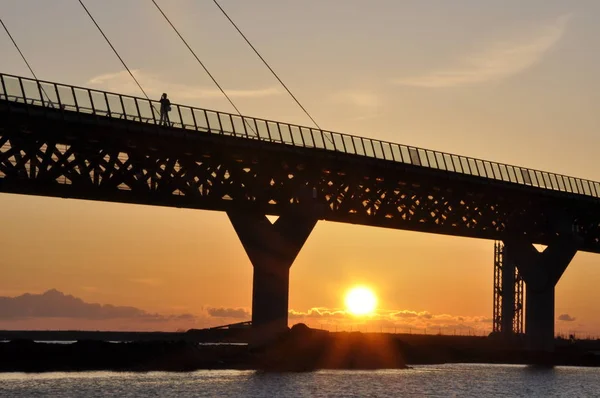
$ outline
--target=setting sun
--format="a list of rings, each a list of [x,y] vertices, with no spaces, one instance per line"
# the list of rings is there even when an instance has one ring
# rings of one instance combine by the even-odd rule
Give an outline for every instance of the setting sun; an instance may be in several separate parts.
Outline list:
[[[348,311],[354,315],[366,315],[371,313],[375,310],[377,303],[377,299],[375,295],[371,289],[364,287],[353,287],[347,294],[345,300],[346,307]]]

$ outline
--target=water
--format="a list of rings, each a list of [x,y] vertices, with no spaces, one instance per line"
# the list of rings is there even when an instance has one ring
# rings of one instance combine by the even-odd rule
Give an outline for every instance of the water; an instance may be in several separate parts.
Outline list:
[[[373,397],[407,396],[468,397],[587,397],[600,396],[600,368],[559,367],[552,369],[538,369],[522,366],[494,365],[453,365],[421,366],[406,370],[364,371],[322,371],[306,373],[263,374],[251,371],[200,371],[188,373],[169,373],[161,372],[139,373],[90,372],[33,374],[11,373],[0,373],[0,397],[30,397],[34,396],[69,397],[138,397],[143,396],[166,397]]]

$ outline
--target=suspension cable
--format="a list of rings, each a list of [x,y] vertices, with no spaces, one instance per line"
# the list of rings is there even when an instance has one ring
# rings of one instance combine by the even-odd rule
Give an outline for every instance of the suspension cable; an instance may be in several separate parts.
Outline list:
[[[237,107],[232,100],[227,94],[217,81],[214,76],[210,73],[208,69],[204,64],[199,58],[180,33],[163,11],[160,7],[155,0],[151,0],[155,6],[169,24],[185,45],[195,58],[205,71],[222,93],[242,119],[245,120],[245,119]],[[252,131],[254,131],[250,125],[246,122]]]
[[[225,10],[220,5],[217,0],[212,0],[215,4],[229,21],[242,37],[251,48],[279,82],[285,89],[298,105],[310,119],[316,127],[320,130],[321,129],[315,120],[294,95],[288,87],[284,83],[282,80],[269,64],[262,56],[254,46],[229,16]]]
[[[39,80],[38,79],[35,73],[24,55],[17,44],[7,27],[4,23],[0,17],[0,22],[4,28],[4,29],[23,60],[31,73],[35,79],[35,80]]]
[[[212,0],[215,4],[229,21],[246,42],[270,71],[273,75],[285,89],[292,98],[318,129],[322,131],[322,130],[316,121],[295,96],[269,64],[258,51],[250,41],[227,13],[220,5],[217,0]],[[329,141],[332,140],[328,137]]]
[[[39,85],[39,80],[37,76],[30,65],[28,61],[19,47],[5,24],[0,17],[0,24],[1,24],[15,47],[31,73],[36,81],[37,81]],[[54,104],[53,103],[48,95],[45,90],[43,86],[40,85],[40,88],[44,95],[45,94],[50,104]]]
[[[100,27],[90,12],[85,5],[82,0],[78,0],[81,5],[104,38],[115,54],[139,88],[145,97],[148,101],[152,102],[147,94],[132,72],[117,51],[111,42]]]

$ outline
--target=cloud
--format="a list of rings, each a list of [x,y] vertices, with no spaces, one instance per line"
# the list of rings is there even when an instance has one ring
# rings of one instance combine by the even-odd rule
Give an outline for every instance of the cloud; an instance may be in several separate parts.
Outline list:
[[[0,329],[68,329],[91,330],[171,330],[210,327],[228,323],[224,319],[250,320],[251,315],[247,308],[205,307],[197,314],[181,313],[169,315],[151,313],[135,307],[88,303],[78,298],[53,289],[41,294],[25,294],[14,297],[0,297]],[[366,317],[357,317],[339,308],[314,307],[304,311],[289,309],[290,324],[302,322],[314,327],[327,326],[332,330],[382,330],[402,332],[422,332],[426,330],[431,333],[485,334],[491,330],[491,321],[490,317],[431,313],[426,311],[378,309],[373,315]],[[559,319],[567,321],[576,320],[564,313]]]
[[[172,98],[176,98],[177,102],[215,98],[221,98],[224,96],[218,88],[211,88],[169,82],[156,75],[146,73],[138,69],[131,71],[148,95],[152,98],[158,98],[163,92],[167,92]],[[88,80],[87,84],[108,91],[139,96],[141,92],[127,71],[113,73],[96,76]],[[280,95],[284,92],[276,86],[250,90],[232,89],[224,89],[228,96],[232,98],[261,98]]]
[[[62,318],[92,320],[131,319],[140,321],[161,322],[172,320],[190,319],[194,317],[190,314],[174,315],[168,315],[152,314],[134,307],[106,305],[85,302],[81,299],[52,289],[42,294],[25,294],[15,297],[0,297],[0,320],[12,320],[34,318]]]
[[[376,108],[380,106],[381,102],[378,96],[371,92],[352,90],[346,90],[335,93],[331,96],[332,100],[336,102],[341,103],[352,105],[357,107],[366,108]]]
[[[433,331],[448,334],[456,333],[465,334],[488,334],[491,330],[491,318],[482,316],[469,316],[446,314],[433,314],[427,311],[397,310],[379,309],[372,315],[365,317],[356,317],[342,309],[317,307],[307,311],[289,310],[289,317],[292,323],[302,322],[314,327],[323,327],[329,330],[375,330],[403,332],[412,333],[416,332]]]
[[[319,318],[326,318],[331,319],[338,318],[345,318],[349,316],[345,311],[337,309],[328,309],[320,307],[316,308],[312,308],[305,312],[297,311],[293,310],[289,310],[289,317],[293,319]]]
[[[568,26],[571,15],[567,14],[559,17],[553,21],[537,28],[532,34],[512,41],[502,41],[489,44],[487,49],[466,57],[459,66],[444,70],[436,71],[419,76],[397,79],[393,82],[399,85],[431,88],[454,87],[504,79],[518,74],[537,64],[562,38]]]
[[[393,318],[416,318],[420,317],[426,319],[431,319],[433,316],[428,312],[427,311],[419,312],[403,310],[401,311],[395,312],[391,314],[392,319]]]
[[[251,315],[246,309],[240,308],[226,308],[220,307],[216,308],[210,307],[206,309],[208,314],[213,317],[225,318],[244,319],[250,319]]]
[[[343,105],[345,107],[352,107],[356,109],[349,113],[354,115],[349,118],[353,121],[361,121],[371,119],[377,117],[379,108],[380,108],[382,102],[380,97],[376,94],[368,91],[354,90],[344,90],[333,94],[330,96],[330,100],[335,103]]]
[[[561,314],[558,318],[559,321],[572,322],[576,320],[576,318],[571,316],[568,314]]]

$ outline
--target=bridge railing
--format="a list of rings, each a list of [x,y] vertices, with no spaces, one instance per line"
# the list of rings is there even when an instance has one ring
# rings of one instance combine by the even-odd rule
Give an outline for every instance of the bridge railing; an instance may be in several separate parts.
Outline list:
[[[168,123],[170,127],[222,135],[234,136],[308,148],[316,148],[402,163],[530,186],[600,198],[600,183],[583,179],[473,158],[356,136],[338,133],[285,123],[180,105],[172,104]],[[119,119],[158,125],[167,122],[161,120],[159,102],[131,96],[9,75],[0,74],[0,99],[31,105],[60,109],[65,112],[74,112],[90,114],[102,117]]]

